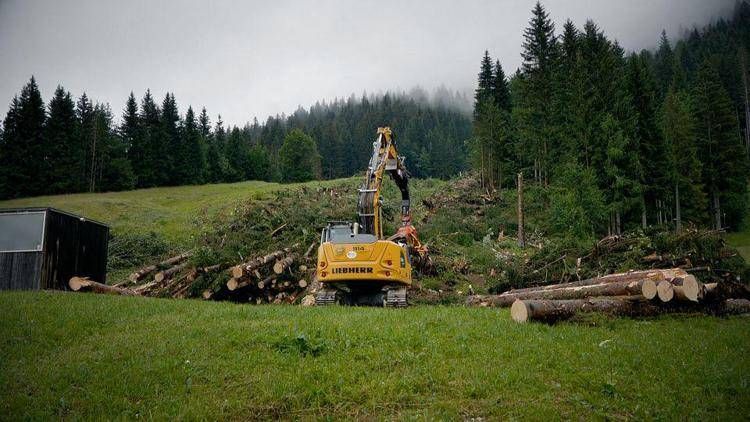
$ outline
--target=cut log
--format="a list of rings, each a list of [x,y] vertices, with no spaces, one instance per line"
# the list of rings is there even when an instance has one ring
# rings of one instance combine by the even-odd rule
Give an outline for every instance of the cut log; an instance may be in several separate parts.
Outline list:
[[[111,286],[93,281],[86,277],[80,277],[74,276],[69,281],[68,286],[74,291],[90,291],[96,293],[134,296],[139,295],[132,290]]]
[[[674,296],[674,287],[671,282],[666,280],[662,280],[657,283],[657,294],[659,298],[662,302],[668,302],[672,300]]]
[[[275,251],[272,252],[264,256],[255,258],[245,263],[232,267],[231,272],[233,277],[237,278],[241,278],[257,272],[258,269],[281,258],[290,253],[292,249],[296,248],[299,244],[295,244],[290,247]]]
[[[305,265],[300,265],[298,268],[298,272],[303,273],[305,273],[308,269],[309,268]]]
[[[176,265],[163,271],[161,271],[155,274],[154,279],[155,282],[159,283],[165,280],[170,279],[176,274],[188,267],[188,263],[184,263],[182,264]]]
[[[278,275],[278,274],[282,274],[285,270],[291,266],[296,258],[296,254],[291,254],[284,258],[279,260],[274,264],[273,269],[274,273]]]
[[[204,300],[208,300],[212,298],[213,294],[213,291],[207,289],[202,292],[202,296]]]
[[[750,300],[744,299],[727,299],[720,304],[719,310],[720,314],[727,315],[733,315],[746,314],[750,313]]]
[[[277,275],[276,274],[272,274],[256,284],[259,290],[263,290],[269,288],[273,282],[274,283],[275,283]]]
[[[304,279],[302,279],[297,282],[298,287],[303,288],[303,289],[307,287],[308,284],[306,280]]]
[[[500,295],[479,296],[475,295],[468,298],[467,304],[477,306],[495,306],[502,307],[511,306],[516,300],[537,299],[581,299],[589,297],[606,296],[642,296],[648,298],[656,297],[657,291],[654,281],[650,279],[633,280],[584,286],[577,286],[555,289],[533,290],[515,293],[508,293]]]
[[[687,301],[698,302],[703,293],[703,290],[701,285],[693,275],[688,275],[684,277],[677,277],[671,280],[674,287],[674,298],[681,301]]]
[[[167,259],[157,264],[144,267],[138,270],[133,273],[128,277],[131,282],[137,282],[141,280],[159,268],[170,267],[178,264],[182,262],[192,256],[192,252],[186,252],[181,254]]]
[[[505,293],[514,293],[525,292],[535,290],[552,290],[561,288],[572,287],[629,281],[639,280],[647,278],[651,279],[657,282],[661,280],[667,280],[676,277],[682,277],[687,275],[686,271],[676,268],[674,269],[660,269],[632,271],[625,273],[618,273],[587,279],[577,281],[516,289],[513,289]]]
[[[517,300],[511,307],[511,317],[516,322],[539,321],[551,323],[563,320],[569,319],[578,313],[591,312],[600,312],[613,315],[628,316],[645,316],[656,315],[664,311],[660,307],[641,298],[627,297],[613,297],[609,298],[594,298],[571,300]]]

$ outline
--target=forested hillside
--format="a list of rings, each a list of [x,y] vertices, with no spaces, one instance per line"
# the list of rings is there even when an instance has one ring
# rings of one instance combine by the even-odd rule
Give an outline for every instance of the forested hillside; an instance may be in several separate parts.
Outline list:
[[[108,104],[93,103],[85,92],[76,100],[60,86],[46,106],[33,77],[11,103],[0,133],[0,199],[51,194],[124,190],[139,188],[239,181],[243,180],[294,181],[349,176],[361,171],[367,162],[377,126],[391,125],[395,128],[401,152],[407,156],[409,168],[415,176],[448,178],[467,167],[466,142],[471,136],[471,122],[466,109],[467,99],[443,88],[430,95],[419,89],[397,94],[364,95],[315,104],[308,109],[300,108],[291,115],[272,116],[260,124],[256,119],[242,127],[226,125],[220,118],[212,122],[205,108],[198,112],[189,105],[183,116],[174,94],[167,94],[160,105],[148,90],[139,101],[131,92],[118,123]]]
[[[750,151],[750,109],[748,105],[748,52],[750,45],[750,4],[738,3],[733,17],[686,33],[683,39],[671,42],[663,32],[656,51],[626,52],[590,19],[579,29],[569,19],[559,31],[542,5],[537,2],[524,35],[522,68],[507,79],[500,64],[486,52],[482,59],[475,98],[475,134],[472,145],[472,162],[481,172],[483,184],[490,190],[512,185],[518,171],[543,187],[544,202],[551,213],[550,227],[558,234],[584,239],[633,228],[660,225],[679,229],[686,224],[738,229],[747,213],[748,155]]]

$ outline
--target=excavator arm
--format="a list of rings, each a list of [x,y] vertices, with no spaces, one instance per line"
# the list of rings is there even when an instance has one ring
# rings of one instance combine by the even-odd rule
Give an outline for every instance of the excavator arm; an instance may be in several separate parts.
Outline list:
[[[402,240],[415,252],[421,257],[427,257],[427,247],[420,242],[415,228],[411,224],[410,198],[408,185],[409,175],[404,163],[404,157],[398,155],[390,127],[379,127],[378,136],[373,145],[373,151],[367,170],[365,179],[359,190],[358,204],[357,209],[360,228],[361,232],[375,235],[379,240],[383,238],[381,203],[381,190],[384,174],[387,173],[395,183],[401,192],[401,226],[397,232],[387,240],[395,241]]]

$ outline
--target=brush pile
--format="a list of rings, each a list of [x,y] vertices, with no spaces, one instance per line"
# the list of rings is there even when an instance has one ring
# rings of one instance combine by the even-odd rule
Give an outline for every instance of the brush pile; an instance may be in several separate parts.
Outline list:
[[[476,295],[468,297],[467,304],[471,306],[484,306],[511,307],[511,316],[516,322],[539,321],[551,323],[571,318],[580,313],[597,312],[625,316],[648,316],[671,312],[706,312],[718,314],[735,313],[750,313],[750,291],[745,285],[729,281],[702,284],[694,275],[679,268],[633,271],[570,282],[518,289],[513,289],[498,295]]]

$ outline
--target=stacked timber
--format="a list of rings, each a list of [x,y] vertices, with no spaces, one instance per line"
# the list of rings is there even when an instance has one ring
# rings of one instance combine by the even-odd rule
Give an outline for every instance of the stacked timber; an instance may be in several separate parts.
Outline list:
[[[254,258],[248,261],[233,267],[229,270],[231,277],[226,284],[228,295],[240,300],[255,303],[293,303],[306,288],[308,284],[305,278],[307,271],[307,266],[300,263],[299,255],[292,250],[298,245],[293,245],[292,247],[274,251],[268,254]],[[204,292],[204,298],[212,298],[211,292]]]
[[[484,306],[511,307],[511,317],[518,322],[535,321],[553,322],[568,319],[579,313],[600,312],[616,315],[633,316],[646,316],[669,312],[705,310],[721,313],[733,313],[750,312],[750,302],[731,299],[728,289],[719,289],[716,283],[703,284],[695,276],[677,268],[671,269],[657,269],[614,274],[578,281],[512,290],[496,295],[473,295],[468,298],[467,304],[471,306]],[[746,294],[746,290],[739,289]]]

